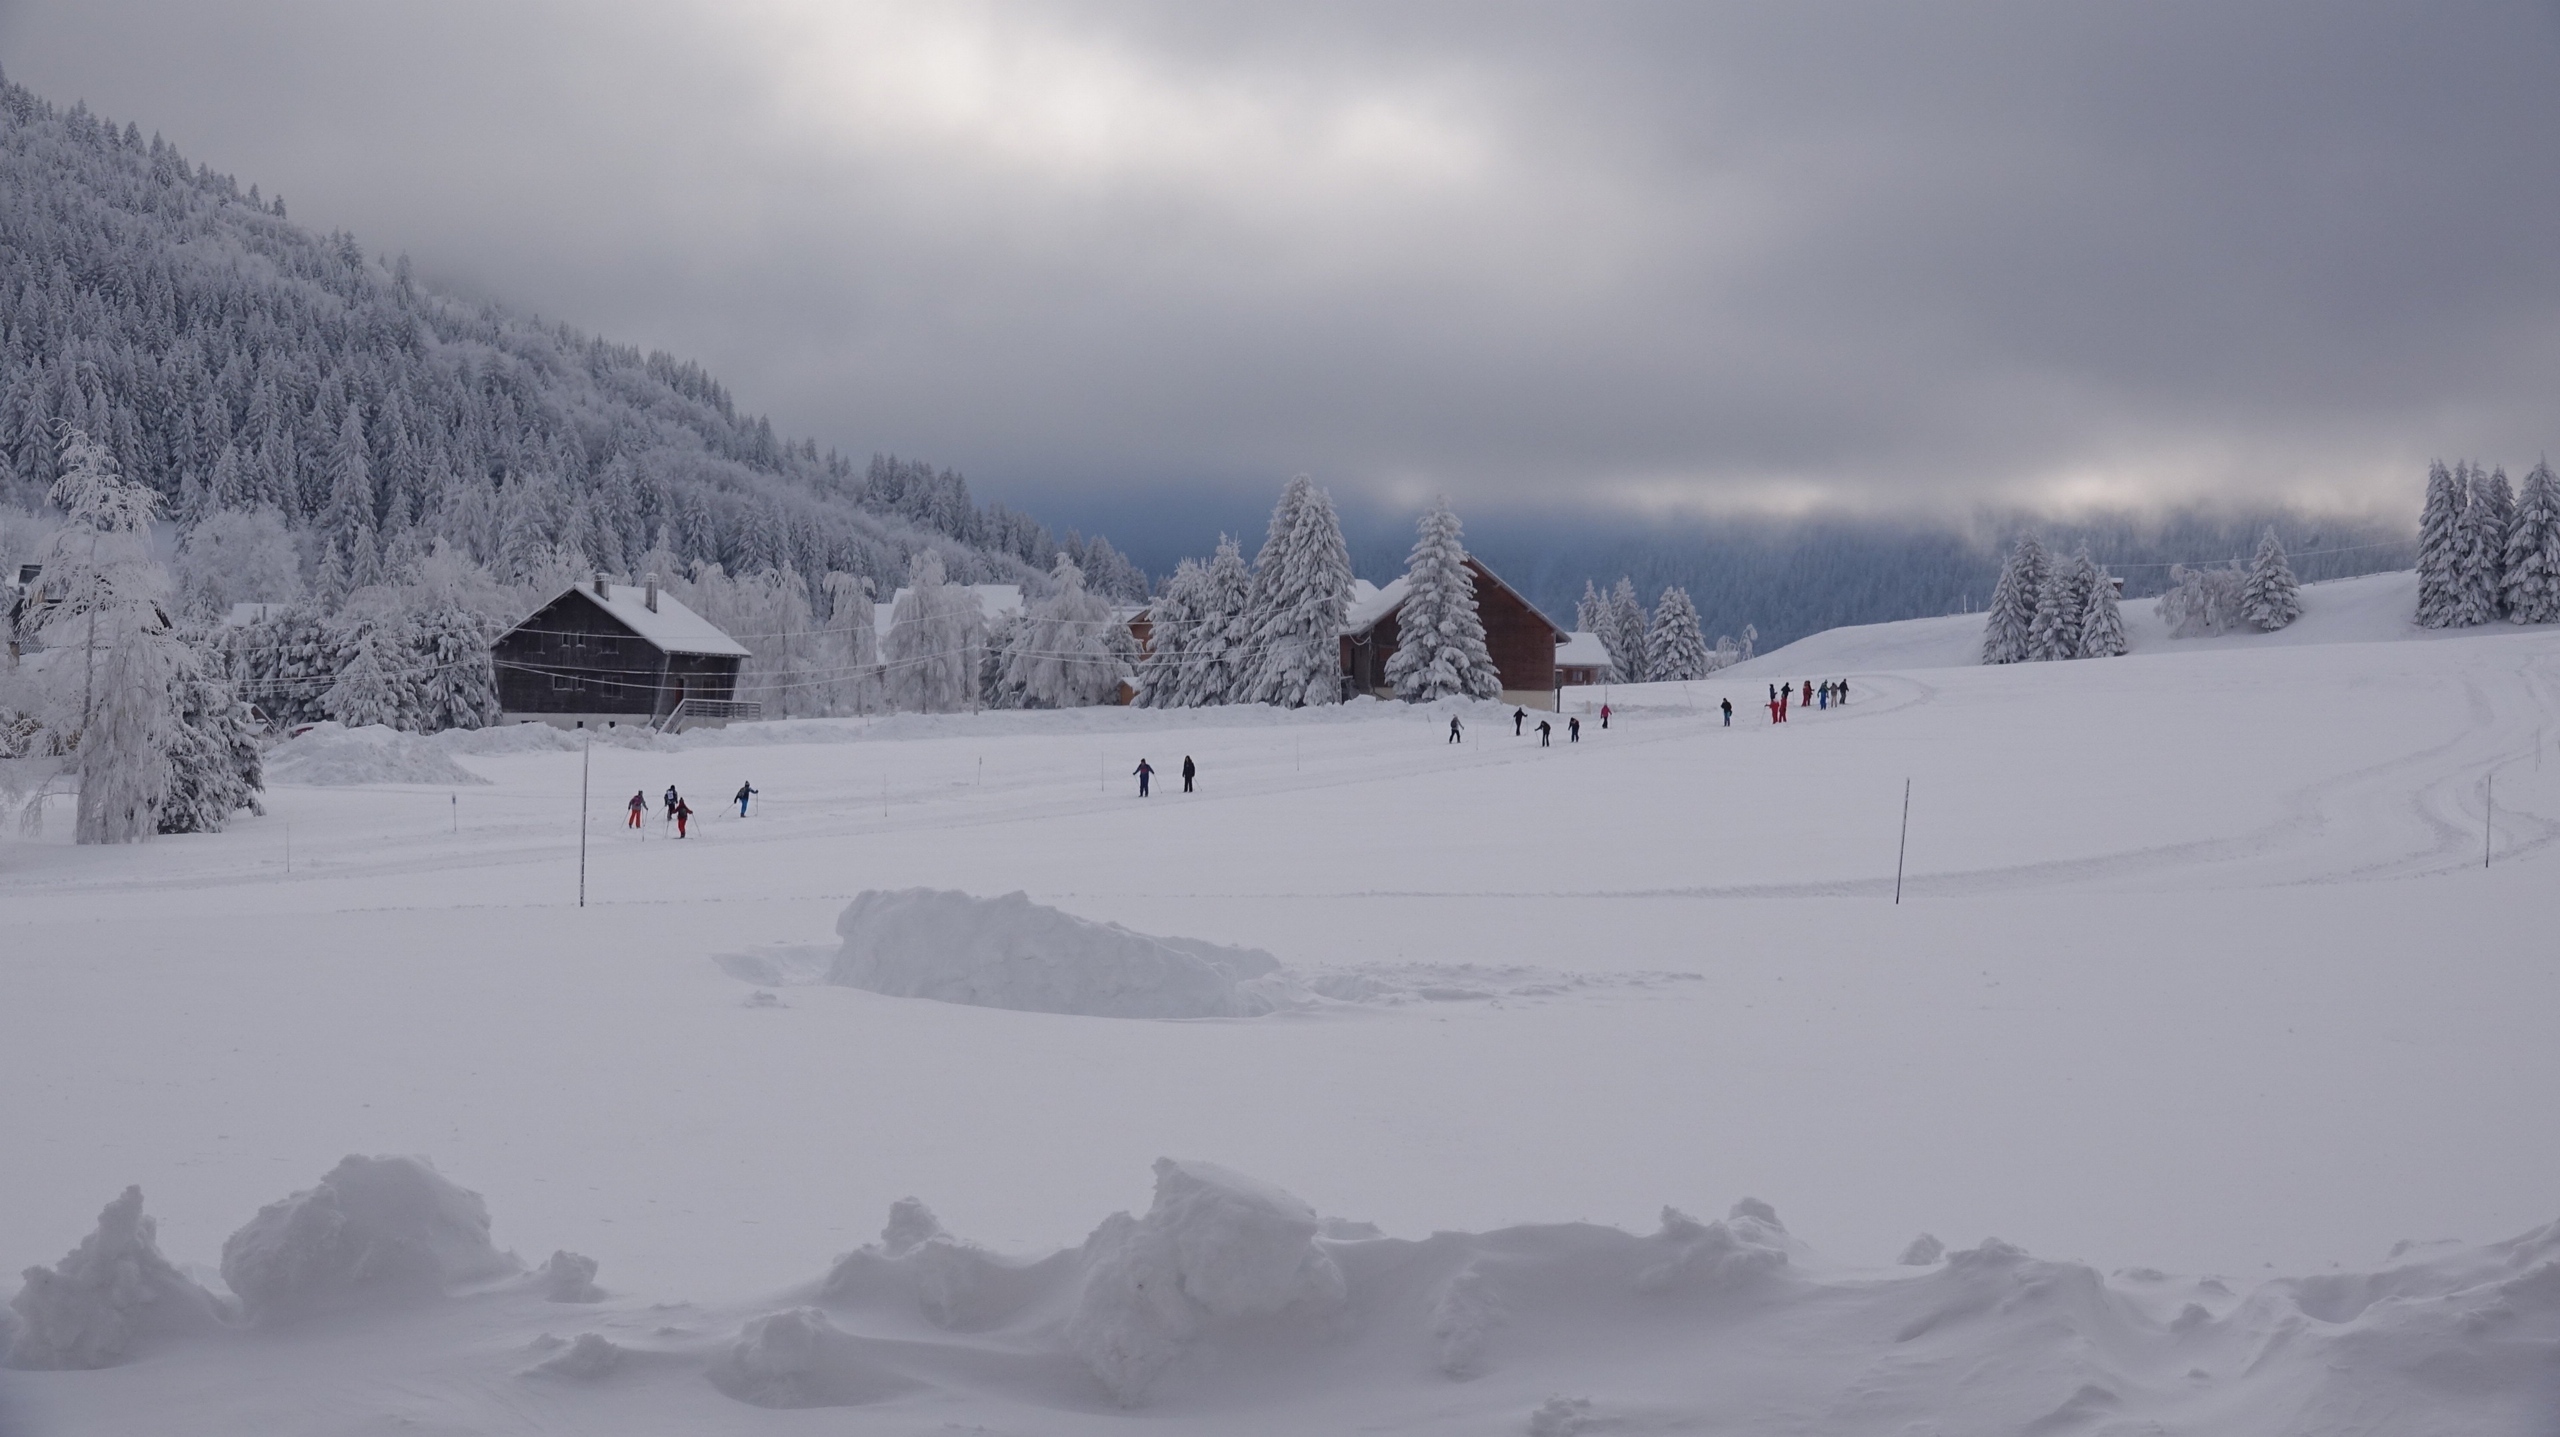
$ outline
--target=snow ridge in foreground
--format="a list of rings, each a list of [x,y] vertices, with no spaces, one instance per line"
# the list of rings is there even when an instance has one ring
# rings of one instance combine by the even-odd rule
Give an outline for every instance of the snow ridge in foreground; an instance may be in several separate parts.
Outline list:
[[[960,1412],[1075,1432],[1117,1430],[1128,1407],[1252,1430],[1313,1430],[1358,1413],[1420,1431],[1754,1431],[1809,1422],[1830,1433],[1904,1432],[1923,1419],[1949,1430],[2056,1432],[2113,1420],[2222,1431],[2425,1430],[2436,1433],[2539,1433],[2560,1396],[2560,1222],[2484,1248],[2437,1250],[2376,1272],[2270,1281],[2243,1299],[2219,1282],[2042,1260],[1997,1240],[1942,1255],[1917,1244],[1906,1268],[1880,1273],[1831,1269],[1793,1237],[1767,1205],[1745,1199],[1721,1222],[1667,1210],[1652,1234],[1575,1222],[1403,1239],[1321,1216],[1286,1191],[1210,1163],[1160,1160],[1147,1212],[1113,1214],[1081,1246],[1031,1258],[998,1254],[948,1234],[920,1201],[898,1202],[882,1235],[806,1286],[728,1310],[610,1298],[592,1287],[593,1264],[565,1252],[532,1275],[487,1242],[485,1210],[419,1159],[351,1157],[317,1187],[267,1207],[225,1249],[246,1318],[159,1257],[136,1190],[109,1206],[98,1231],[56,1269],[34,1269],[14,1304],[13,1366],[100,1366],[194,1343],[206,1360],[291,1374],[299,1341],[345,1356],[343,1334],[302,1323],[243,1345],[233,1329],[318,1303],[373,1309],[365,1339],[407,1365],[384,1382],[486,1404],[489,1429],[515,1429],[507,1382],[551,1383],[553,1420],[594,1402],[599,1423],[643,1393],[666,1430],[695,1430],[726,1401],[768,1408],[866,1408],[905,1431]],[[566,1302],[587,1303],[574,1339],[551,1332]]]

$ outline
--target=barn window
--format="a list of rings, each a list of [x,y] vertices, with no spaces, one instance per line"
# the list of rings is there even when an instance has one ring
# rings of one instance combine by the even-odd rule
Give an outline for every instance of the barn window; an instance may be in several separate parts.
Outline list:
[[[553,674],[550,680],[551,689],[556,692],[572,692],[581,690],[584,684],[577,676],[562,674]]]
[[[599,655],[618,658],[620,652],[619,638],[614,636],[599,636],[594,643]]]

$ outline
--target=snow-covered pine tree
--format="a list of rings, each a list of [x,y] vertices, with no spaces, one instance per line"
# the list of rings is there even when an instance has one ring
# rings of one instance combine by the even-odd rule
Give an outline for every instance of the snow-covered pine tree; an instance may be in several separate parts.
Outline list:
[[[2123,656],[2129,648],[2120,610],[2116,582],[2103,567],[2096,567],[2093,573],[2081,621],[2078,658],[2103,658]]]
[[[1208,581],[1206,571],[1196,559],[1184,558],[1154,598],[1146,612],[1150,635],[1138,667],[1138,704],[1147,708],[1183,707],[1188,701],[1189,671],[1204,639],[1202,601]]]
[[[1576,603],[1575,626],[1577,631],[1598,635],[1602,633],[1609,612],[1604,599],[1591,580],[1586,579],[1585,592]]]
[[[83,845],[142,841],[158,831],[160,813],[172,789],[171,740],[176,721],[172,690],[175,669],[172,640],[139,608],[122,608],[100,616],[111,646],[99,675],[93,711],[80,732],[78,755],[79,791],[75,840]]]
[[[1759,636],[1755,625],[1745,624],[1739,648],[1739,661],[1750,661],[1755,655]]]
[[[328,716],[349,728],[374,725],[414,731],[420,727],[419,715],[400,665],[400,656],[380,624],[365,620],[353,634],[352,655],[321,700]]]
[[[257,795],[263,788],[261,753],[249,709],[214,665],[210,649],[190,637],[175,646],[172,680],[177,712],[169,733],[170,789],[157,814],[157,832],[167,834],[221,831],[240,808],[263,814]]]
[[[1135,645],[1125,626],[1115,616],[1109,599],[1086,589],[1081,569],[1064,553],[1059,554],[1052,572],[1053,591],[1028,605],[1021,637],[1008,669],[1008,681],[1019,690],[1025,707],[1055,709],[1093,706],[1112,701],[1130,670]]]
[[[125,628],[158,624],[157,602],[167,589],[166,576],[153,558],[149,525],[158,508],[158,495],[123,478],[109,449],[80,429],[67,429],[60,444],[58,476],[47,496],[64,513],[64,521],[47,535],[35,554],[41,569],[37,596],[46,604],[33,635],[45,649],[80,650],[76,706],[65,702],[64,727],[74,736],[85,727],[94,708],[106,648]],[[54,682],[73,682],[66,674]]]
[[[1495,698],[1500,694],[1500,677],[1488,653],[1460,523],[1444,498],[1420,519],[1406,574],[1406,591],[1397,615],[1397,647],[1387,660],[1385,677],[1399,698],[1411,702],[1429,702],[1445,697]]]
[[[1254,645],[1244,697],[1249,701],[1292,707],[1339,702],[1341,695],[1340,642],[1352,581],[1347,549],[1329,496],[1302,474],[1291,479],[1274,511],[1270,532],[1256,562],[1254,577]]]
[[[2461,626],[2483,625],[2501,617],[2505,548],[2514,510],[2512,491],[2502,468],[2489,473],[2474,465],[2470,471],[2469,501],[2464,512],[2462,562],[2459,572],[2457,620]]]
[[[2455,472],[2438,460],[2430,466],[2421,518],[2416,563],[2419,591],[2415,622],[2422,627],[2439,628],[2456,625],[2460,605],[2460,573],[2463,562],[2465,487]]]
[[[2027,661],[2032,655],[2032,634],[2049,566],[2042,544],[2033,535],[2021,536],[2007,559],[1990,601],[1980,658],[1984,664],[2003,664]]]
[[[220,510],[209,513],[189,528],[176,553],[180,600],[186,612],[217,620],[236,602],[284,603],[293,600],[301,590],[298,559],[282,516],[270,507],[251,510]]]
[[[2086,586],[2094,581],[2095,569],[2084,547],[2070,560],[2050,565],[2029,631],[2029,659],[2036,661],[2068,660],[2079,656],[2081,646],[2079,629],[2087,598]]]
[[[2292,624],[2300,615],[2299,585],[2274,526],[2268,524],[2262,535],[2240,595],[2241,617],[2259,630],[2274,631]]]
[[[1681,681],[1703,678],[1717,666],[1703,639],[1698,612],[1685,589],[1674,586],[1666,588],[1656,605],[1646,643],[1648,662],[1652,665],[1646,677],[1652,681]]]
[[[985,624],[980,650],[977,684],[980,705],[992,710],[1014,710],[1028,707],[1024,689],[1014,675],[1017,658],[1026,641],[1026,619],[1021,609],[1007,609],[992,617]]]
[[[1199,626],[1191,647],[1191,663],[1183,679],[1182,706],[1203,706],[1240,702],[1252,643],[1251,614],[1252,577],[1235,539],[1222,533],[1215,554],[1205,570],[1199,598]]]
[[[1608,597],[1608,627],[1601,631],[1603,646],[1609,653],[1614,674],[1623,682],[1642,682],[1652,668],[1646,644],[1652,622],[1635,590],[1630,576],[1622,576]]]
[[[2527,474],[2508,533],[2504,559],[2504,601],[2508,618],[2515,623],[2560,623],[2560,484],[2546,458]]]
[[[498,723],[503,714],[496,688],[491,646],[496,636],[491,625],[469,609],[456,604],[441,604],[409,613],[400,627],[398,654],[408,671],[410,696],[409,713],[419,732],[482,728]]]
[[[965,706],[976,688],[981,621],[978,603],[970,591],[947,583],[941,555],[927,547],[911,559],[907,593],[895,603],[884,651],[884,681],[891,707],[907,711],[952,712]]]

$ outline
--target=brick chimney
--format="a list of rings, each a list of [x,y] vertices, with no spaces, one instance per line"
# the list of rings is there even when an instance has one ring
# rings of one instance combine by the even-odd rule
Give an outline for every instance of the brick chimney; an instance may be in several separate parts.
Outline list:
[[[646,576],[644,604],[650,612],[655,613],[658,609],[658,579],[653,571]]]

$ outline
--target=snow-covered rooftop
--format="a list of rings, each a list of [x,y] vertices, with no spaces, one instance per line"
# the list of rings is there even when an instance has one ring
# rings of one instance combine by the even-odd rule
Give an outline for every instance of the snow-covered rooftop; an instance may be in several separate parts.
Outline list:
[[[687,607],[662,588],[654,611],[647,606],[644,586],[608,582],[606,595],[599,596],[592,582],[573,585],[541,606],[547,608],[569,592],[577,592],[663,652],[748,658],[749,650]]]
[[[1597,634],[1586,631],[1571,631],[1558,646],[1555,661],[1558,666],[1609,667],[1610,659],[1605,646]]]
[[[1384,616],[1400,607],[1408,588],[1408,578],[1401,576],[1382,587],[1360,579],[1354,579],[1343,631],[1349,635],[1365,632]]]

